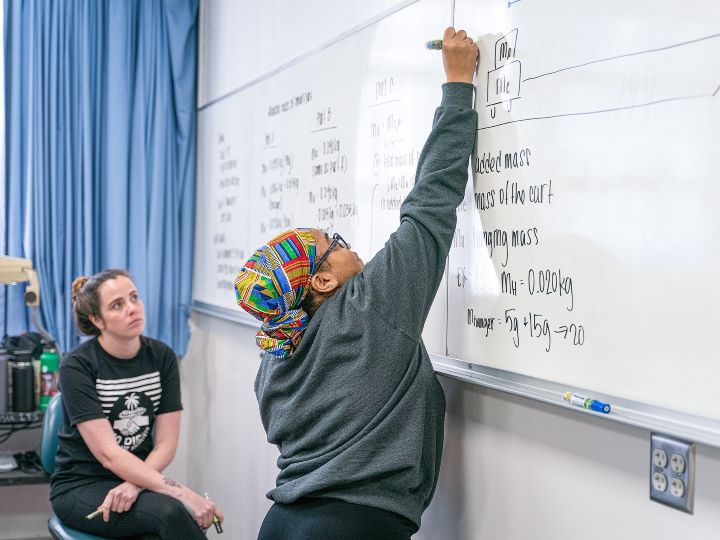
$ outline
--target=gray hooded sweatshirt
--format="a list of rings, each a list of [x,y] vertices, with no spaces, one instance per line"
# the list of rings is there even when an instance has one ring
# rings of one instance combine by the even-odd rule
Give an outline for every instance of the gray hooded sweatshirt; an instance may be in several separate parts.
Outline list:
[[[266,495],[279,503],[292,503],[303,497],[328,498],[384,509],[407,517],[419,527],[421,515],[430,502],[437,483],[443,444],[445,399],[420,334],[440,282],[456,224],[456,208],[462,201],[468,177],[468,160],[474,145],[477,118],[472,106],[473,85],[461,83],[445,83],[440,107],[436,110],[433,127],[419,159],[415,184],[401,207],[401,223],[384,246],[366,266],[320,306],[311,319],[299,346],[289,358],[281,360],[265,354],[254,385],[268,441],[279,447],[277,486]]]

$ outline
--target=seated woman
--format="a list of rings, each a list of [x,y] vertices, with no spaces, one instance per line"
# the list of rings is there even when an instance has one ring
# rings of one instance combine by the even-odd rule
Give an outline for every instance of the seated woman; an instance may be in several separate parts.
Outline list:
[[[174,458],[178,440],[181,411],[180,382],[176,356],[165,343],[144,336],[144,307],[130,275],[124,270],[111,269],[100,272],[89,278],[77,278],[73,283],[73,307],[76,323],[82,333],[94,336],[67,355],[60,368],[60,382],[65,418],[59,432],[56,468],[51,481],[51,503],[58,518],[70,527],[96,535],[115,538],[152,535],[165,539],[205,539],[204,530],[210,526],[214,515],[222,521],[222,513],[211,501],[161,474]],[[102,509],[102,517],[85,518],[97,509]]]

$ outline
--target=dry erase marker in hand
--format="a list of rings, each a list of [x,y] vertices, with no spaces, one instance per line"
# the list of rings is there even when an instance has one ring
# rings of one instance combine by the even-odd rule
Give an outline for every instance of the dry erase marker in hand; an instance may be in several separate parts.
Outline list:
[[[437,40],[433,40],[426,42],[426,48],[430,50],[441,50],[442,48],[442,40],[440,39],[435,39]]]
[[[220,522],[218,518],[215,514],[213,514],[212,521],[216,531],[219,534],[223,533],[223,530]],[[205,491],[204,496],[209,502],[210,498],[210,495],[207,491],[206,493]]]
[[[611,406],[609,404],[570,392],[566,392],[564,395],[564,399],[573,405],[580,407],[607,414],[611,412]]]

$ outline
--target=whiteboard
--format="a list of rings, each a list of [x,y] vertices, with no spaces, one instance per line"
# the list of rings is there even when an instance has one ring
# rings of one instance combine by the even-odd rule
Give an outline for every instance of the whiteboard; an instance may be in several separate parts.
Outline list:
[[[367,261],[399,225],[399,205],[413,185],[416,161],[431,127],[433,111],[439,103],[444,76],[439,56],[424,49],[424,42],[438,30],[435,21],[449,19],[446,1],[416,2],[392,16],[388,16],[251,86],[200,111],[198,121],[198,174],[194,300],[238,313],[233,292],[234,276],[251,253],[273,236],[293,226],[308,226],[342,234]],[[427,347],[445,352],[445,301],[437,301],[430,315],[426,333]],[[418,22],[408,29],[407,16]]]
[[[720,253],[714,242],[720,232],[720,218],[713,208],[720,197],[715,150],[720,142],[720,6],[711,1],[670,2],[516,1],[455,1],[455,21],[470,30],[482,49],[476,84],[477,135],[466,199],[458,209],[458,226],[442,283],[423,336],[438,370],[561,405],[563,390],[584,390],[618,405],[612,419],[657,428],[697,424],[701,440],[720,445],[720,369],[712,337],[720,322],[720,294],[712,284]],[[233,280],[245,260],[270,237],[292,226],[310,226],[341,233],[367,261],[397,226],[399,205],[412,186],[416,161],[429,130],[444,78],[438,54],[422,47],[448,23],[451,1],[423,0],[403,3],[257,79],[199,110],[197,210],[193,299],[197,309],[254,324],[234,303]],[[666,419],[659,424],[639,417]]]
[[[314,0],[310,3],[289,1],[255,2],[232,0],[215,0],[200,3],[200,54],[198,81],[198,101],[203,105],[222,98],[248,82],[260,78],[268,72],[268,67],[284,66],[305,53],[337,40],[338,35],[351,31],[357,26],[396,10],[412,1],[398,4],[397,0],[364,0],[360,2],[344,2],[340,5],[334,0]],[[257,44],[248,48],[245,44]]]
[[[712,417],[720,417],[720,367],[713,337],[719,324],[720,290],[712,285],[720,257],[716,241],[720,228],[715,202],[720,196],[717,163],[711,156],[720,145],[720,4],[711,1],[675,2],[603,2],[558,0],[550,2],[517,2],[503,9],[492,34],[482,36],[477,105],[479,116],[472,191],[460,219],[464,246],[451,252],[447,268],[455,278],[449,296],[448,356],[566,384],[569,389],[579,386],[607,394]],[[487,21],[494,13],[479,3],[461,2],[456,15],[460,20]]]

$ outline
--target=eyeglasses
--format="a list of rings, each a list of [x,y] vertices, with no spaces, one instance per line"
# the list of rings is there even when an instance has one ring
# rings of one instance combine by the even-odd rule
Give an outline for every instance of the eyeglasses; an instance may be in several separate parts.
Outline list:
[[[350,248],[350,244],[345,241],[337,232],[332,236],[333,240],[330,244],[328,248],[319,260],[316,262],[313,274],[317,272],[320,267],[326,260],[330,254],[333,249],[338,245],[343,248],[348,249]]]

